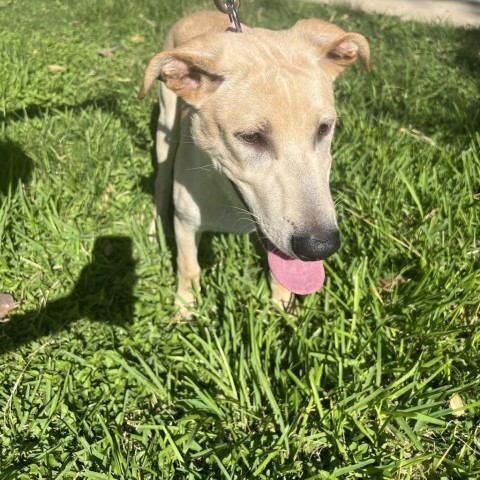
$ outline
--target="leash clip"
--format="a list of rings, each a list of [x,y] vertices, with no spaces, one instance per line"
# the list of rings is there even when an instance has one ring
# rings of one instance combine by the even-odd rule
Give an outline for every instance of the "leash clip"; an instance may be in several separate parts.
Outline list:
[[[237,11],[240,7],[240,0],[214,0],[215,5],[221,12],[229,15],[231,21],[234,25],[237,33],[242,33],[242,29],[240,21],[238,17]]]

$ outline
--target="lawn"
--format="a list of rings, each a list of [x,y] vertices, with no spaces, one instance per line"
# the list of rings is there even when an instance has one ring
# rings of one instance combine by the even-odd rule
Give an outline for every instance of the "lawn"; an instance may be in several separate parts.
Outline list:
[[[298,301],[296,316],[278,311],[270,301],[265,258],[256,237],[209,235],[201,245],[202,294],[191,323],[171,325],[175,287],[174,248],[162,235],[147,236],[153,213],[152,120],[157,102],[153,93],[143,102],[136,99],[147,60],[160,49],[167,29],[184,13],[213,5],[213,1],[93,0],[0,0],[0,294],[10,294],[19,305],[0,320],[0,479],[337,479],[386,479],[477,480],[480,476],[480,31],[429,25],[290,0],[244,0],[240,11],[242,21],[252,27],[287,28],[300,18],[320,17],[364,34],[371,43],[373,72],[368,75],[356,64],[335,84],[339,119],[333,147],[332,187],[343,241],[341,250],[326,262],[327,282],[321,291]],[[98,56],[99,49],[122,45],[109,57]]]

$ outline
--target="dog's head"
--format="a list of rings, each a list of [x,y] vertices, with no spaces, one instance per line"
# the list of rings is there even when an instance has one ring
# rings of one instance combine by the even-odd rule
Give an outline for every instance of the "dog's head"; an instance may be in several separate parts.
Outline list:
[[[357,33],[347,33],[326,21],[312,19],[299,21],[292,29],[277,32],[255,28],[241,34],[208,34],[197,37],[178,48],[158,54],[148,63],[141,98],[157,77],[193,108],[192,129],[195,142],[210,155],[214,163],[233,183],[267,241],[270,264],[275,275],[276,264],[296,258],[304,262],[304,268],[331,255],[339,248],[340,242],[334,207],[329,188],[331,161],[330,149],[336,118],[333,89],[334,79],[359,56],[364,66],[369,70],[369,46],[365,38]],[[299,287],[284,285],[294,291]]]

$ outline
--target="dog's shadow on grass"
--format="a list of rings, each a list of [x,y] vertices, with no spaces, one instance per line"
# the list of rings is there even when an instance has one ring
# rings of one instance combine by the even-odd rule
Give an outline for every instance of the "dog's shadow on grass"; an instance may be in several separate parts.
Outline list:
[[[9,321],[3,325],[3,334],[0,340],[0,353],[11,351],[24,344],[46,335],[51,335],[66,329],[75,321],[86,318],[96,321],[117,325],[127,324],[132,321],[135,299],[133,291],[136,280],[135,268],[136,263],[132,256],[132,239],[125,236],[102,236],[95,240],[90,262],[82,269],[76,282],[70,294],[55,300],[49,301],[43,307],[20,314],[11,313]]]

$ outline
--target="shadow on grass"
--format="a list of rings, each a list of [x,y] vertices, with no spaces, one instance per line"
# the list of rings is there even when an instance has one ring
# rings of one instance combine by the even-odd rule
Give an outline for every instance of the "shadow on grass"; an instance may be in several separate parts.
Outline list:
[[[132,256],[132,241],[129,237],[119,236],[106,236],[95,239],[91,260],[82,270],[72,291],[69,295],[49,302],[43,307],[20,315],[11,315],[9,321],[3,327],[3,337],[0,346],[0,353],[5,353],[44,335],[51,335],[68,328],[71,323],[83,318],[118,325],[127,324],[132,321],[135,298],[133,294],[133,290],[136,279],[135,271],[136,263]]]
[[[8,111],[4,114],[0,114],[0,125],[3,123],[7,124],[12,122],[44,117],[49,114],[73,112],[74,113],[79,113],[90,108],[94,108],[106,112],[111,113],[121,121],[127,131],[131,133],[132,142],[140,148],[146,148],[150,141],[134,119],[120,105],[120,95],[112,92],[111,94],[87,99],[82,102],[75,104],[64,103],[62,104],[32,104],[12,111]]]
[[[32,173],[34,166],[32,159],[28,156],[19,145],[7,138],[0,140],[0,195],[8,195],[9,192],[14,192],[20,183],[28,183],[31,179]]]
[[[477,78],[480,73],[480,64],[478,48],[480,41],[480,28],[474,29],[457,29],[456,42],[458,46],[453,61],[463,69],[465,73],[469,74]],[[480,4],[477,4],[479,9],[480,11]]]
[[[149,175],[147,177],[146,175],[141,177],[139,183],[140,187],[144,193],[151,195],[153,204],[155,203],[154,194],[154,185],[158,170],[158,164],[156,156],[156,134],[158,126],[158,119],[160,111],[158,101],[153,106],[150,113],[150,120],[149,129],[151,137],[153,141],[150,151],[151,163],[152,169]]]

